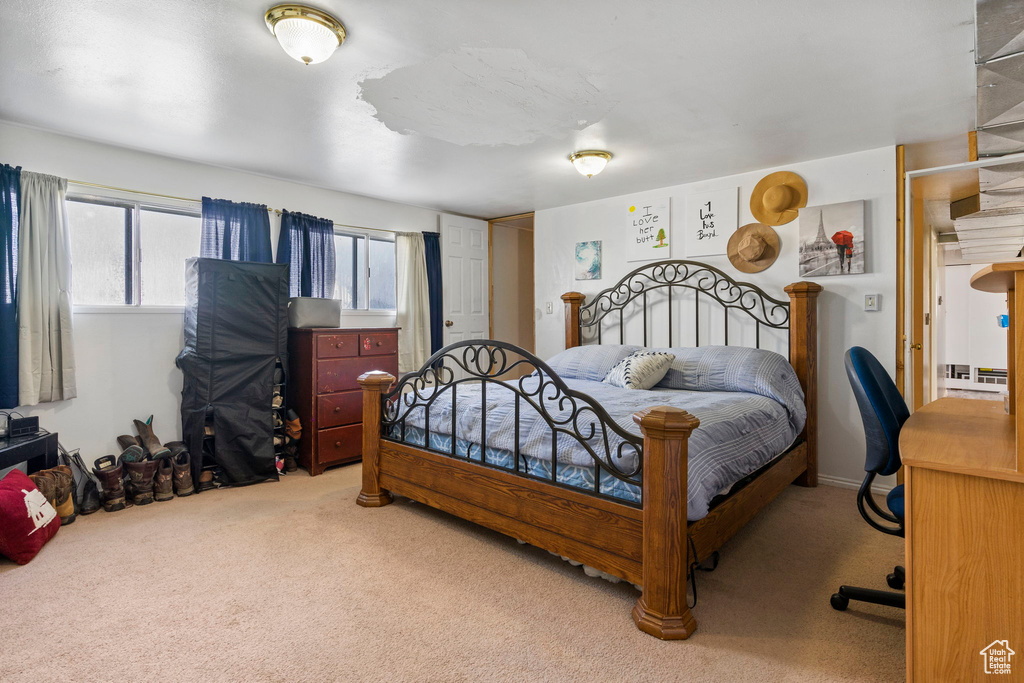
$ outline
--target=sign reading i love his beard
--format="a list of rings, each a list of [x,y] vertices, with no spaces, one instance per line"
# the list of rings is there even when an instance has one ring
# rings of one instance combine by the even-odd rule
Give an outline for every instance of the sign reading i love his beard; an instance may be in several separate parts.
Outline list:
[[[626,208],[626,236],[625,253],[627,261],[662,260],[670,258],[671,225],[669,199],[665,198],[648,202],[629,204]]]
[[[738,188],[706,192],[688,197],[684,219],[685,250],[687,258],[726,254],[729,237],[737,230]]]

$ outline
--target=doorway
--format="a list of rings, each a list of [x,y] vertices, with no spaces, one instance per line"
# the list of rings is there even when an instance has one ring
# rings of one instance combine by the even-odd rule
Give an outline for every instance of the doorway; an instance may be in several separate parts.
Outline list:
[[[496,219],[489,221],[490,323],[489,338],[513,344],[533,353],[535,349],[534,258],[534,214],[530,212]]]

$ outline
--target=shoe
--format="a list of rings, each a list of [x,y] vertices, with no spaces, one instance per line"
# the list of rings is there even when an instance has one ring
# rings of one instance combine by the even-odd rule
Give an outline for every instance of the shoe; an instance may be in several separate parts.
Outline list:
[[[57,507],[57,481],[50,470],[41,470],[41,471],[28,475],[47,501],[56,509]]]
[[[272,401],[272,408],[278,408],[282,407],[283,403],[283,397],[279,394],[274,394]]]
[[[285,433],[293,439],[298,440],[301,438],[302,430],[301,422],[294,410],[289,409],[286,414],[285,423]]]
[[[203,491],[215,488],[214,479],[214,474],[212,470],[202,470],[199,479],[199,491]]]
[[[48,470],[54,478],[56,485],[55,495],[57,512],[61,519],[61,526],[65,526],[74,522],[77,517],[73,493],[74,485],[73,473],[70,467],[62,464]]]
[[[153,416],[151,415],[146,422],[134,420],[133,423],[139,435],[139,440],[145,449],[153,459],[170,456],[168,449],[164,447],[154,433],[152,427]]]
[[[78,449],[69,452],[60,447],[66,463],[72,468],[72,472],[77,469],[80,480],[84,480],[80,494],[77,485],[74,486],[72,494],[75,499],[75,505],[77,513],[83,515],[89,515],[101,509],[101,499],[97,483],[82,458]]]
[[[119,435],[116,440],[119,448],[123,451],[134,445],[142,445],[135,436],[127,435]]]
[[[154,480],[160,460],[148,459],[140,462],[122,461],[129,476],[131,484],[131,489],[130,493],[134,504],[138,506],[147,505],[154,502]]]
[[[103,507],[105,511],[110,512],[122,510],[126,507],[126,498],[122,480],[123,466],[113,455],[107,455],[95,460],[93,472],[99,480],[103,490]]]
[[[175,454],[172,460],[173,470],[173,482],[174,492],[180,497],[186,497],[193,494],[195,490],[192,479],[190,453],[186,450],[181,450]]]
[[[153,481],[153,494],[156,501],[160,502],[164,502],[172,500],[174,496],[173,491],[173,472],[172,459],[168,457],[155,460],[157,466]]]

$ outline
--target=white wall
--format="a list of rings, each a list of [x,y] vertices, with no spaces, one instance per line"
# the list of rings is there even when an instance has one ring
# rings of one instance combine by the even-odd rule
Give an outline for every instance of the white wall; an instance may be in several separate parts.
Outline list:
[[[740,187],[740,225],[755,221],[749,211],[750,194],[757,181],[773,170],[789,170],[800,174],[807,182],[810,206],[864,199],[867,260],[866,274],[814,278],[825,288],[819,299],[819,463],[821,477],[847,483],[863,480],[865,451],[863,428],[844,368],[844,353],[850,346],[861,345],[876,355],[891,374],[895,369],[895,149],[887,147],[853,154],[799,163],[776,169],[770,169],[535,212],[535,302],[540,315],[536,329],[537,355],[545,359],[564,348],[563,305],[558,296],[567,291],[581,291],[589,296],[615,284],[623,276],[641,263],[626,263],[619,254],[623,230],[619,219],[625,207],[671,196],[673,213],[679,214],[687,196],[698,191]],[[776,228],[781,240],[781,253],[776,263],[764,272],[747,276],[736,271],[725,256],[699,258],[780,298],[787,298],[781,288],[798,280],[797,221]],[[595,281],[574,281],[574,243],[586,240],[603,240],[603,279]],[[671,258],[685,258],[679,221],[675,220]],[[864,312],[863,294],[881,294],[881,312]],[[553,302],[553,314],[545,313],[546,303]],[[615,172],[611,164],[606,173]]]
[[[155,433],[165,441],[180,438],[179,404],[182,378],[173,361],[183,345],[181,311],[150,313],[136,311],[113,313],[76,313],[74,319],[78,398],[18,411],[40,417],[41,427],[59,432],[61,443],[68,448],[80,448],[87,463],[104,454],[115,452],[117,434],[133,433],[131,420],[155,414]],[[0,162],[71,179],[181,197],[209,196],[239,201],[259,202],[278,209],[287,209],[321,216],[354,226],[404,231],[437,231],[439,213],[430,210],[293,183],[261,176],[149,154],[6,124],[0,121]],[[345,314],[346,327],[394,325],[394,316]]]
[[[978,291],[970,287],[970,278],[983,268],[985,264],[944,266],[944,283],[942,288],[944,313],[939,336],[943,339],[936,365],[940,382],[947,388],[1006,392],[1006,385],[977,384],[973,381],[977,367],[1006,369],[1007,331],[997,326],[997,316],[1007,313],[1006,295]],[[945,364],[971,365],[971,380],[960,381],[944,379]]]

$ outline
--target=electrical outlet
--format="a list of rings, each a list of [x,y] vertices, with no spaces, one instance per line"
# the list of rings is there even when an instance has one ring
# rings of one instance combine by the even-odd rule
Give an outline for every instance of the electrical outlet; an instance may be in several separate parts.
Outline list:
[[[880,302],[881,294],[866,294],[864,298],[864,311],[880,311]]]
[[[548,301],[550,302],[546,302],[546,313],[549,314],[553,314],[554,310],[554,307],[553,302]]]

